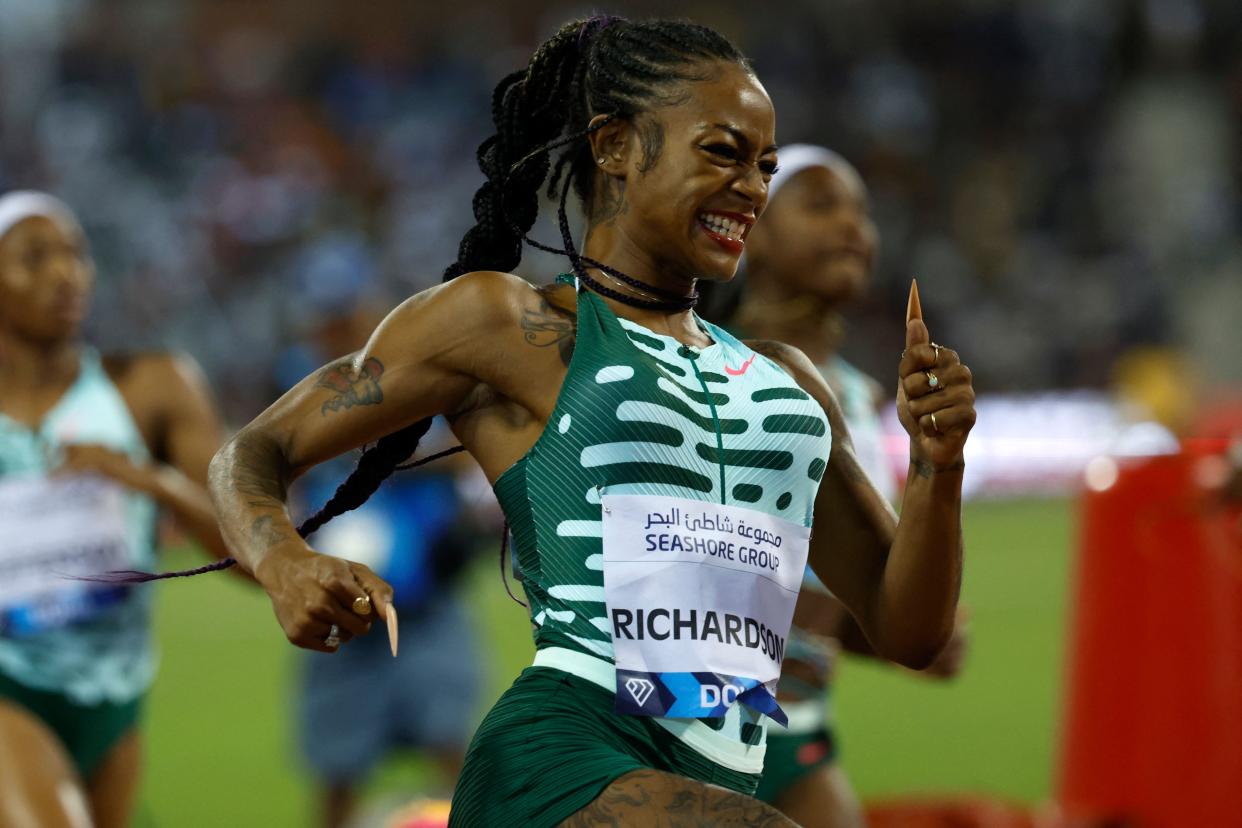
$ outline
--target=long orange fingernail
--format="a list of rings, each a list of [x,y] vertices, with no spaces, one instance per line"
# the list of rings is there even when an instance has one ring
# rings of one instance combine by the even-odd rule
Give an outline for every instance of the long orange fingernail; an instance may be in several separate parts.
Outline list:
[[[398,649],[398,629],[397,612],[391,603],[387,603],[385,615],[386,619],[391,652],[393,657],[397,657]]]
[[[908,322],[915,319],[922,320],[923,316],[919,294],[917,286],[917,280],[912,279],[908,300],[906,321]]]

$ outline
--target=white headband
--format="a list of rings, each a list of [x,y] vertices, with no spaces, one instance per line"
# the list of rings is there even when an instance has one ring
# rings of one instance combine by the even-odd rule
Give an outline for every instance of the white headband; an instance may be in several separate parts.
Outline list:
[[[843,166],[847,169],[853,169],[847,160],[836,152],[820,146],[805,144],[793,144],[778,149],[779,171],[771,179],[768,190],[769,201],[773,198],[782,186],[790,181],[798,173],[809,168],[820,167],[833,170]]]
[[[64,202],[46,193],[26,190],[9,192],[0,197],[0,238],[4,237],[15,225],[28,218],[39,216],[49,218],[80,230],[80,225],[72,211]]]

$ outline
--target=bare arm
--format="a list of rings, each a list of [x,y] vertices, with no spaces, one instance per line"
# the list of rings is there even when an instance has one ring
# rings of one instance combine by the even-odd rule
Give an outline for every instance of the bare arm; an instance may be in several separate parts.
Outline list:
[[[206,490],[208,464],[223,440],[223,429],[209,388],[197,365],[187,357],[165,356],[153,361],[150,369],[162,391],[165,408],[163,415],[162,463],[154,467],[153,494],[158,501],[172,512],[178,523],[215,557],[222,558],[229,554],[219,530],[214,509]]]
[[[213,507],[206,491],[207,468],[211,457],[223,439],[222,430],[209,389],[196,364],[187,357],[161,355],[140,358],[133,365],[131,383],[132,404],[152,423],[150,437],[154,459],[150,463],[136,464],[126,455],[95,444],[71,445],[66,447],[63,471],[89,471],[105,475],[151,498],[172,514],[178,523],[215,557],[222,558],[229,554],[219,532]]]
[[[334,623],[356,635],[364,626],[347,610],[355,596],[371,594],[382,614],[392,595],[390,587],[364,567],[315,553],[297,534],[285,506],[287,486],[307,468],[434,415],[455,411],[477,385],[478,361],[504,358],[488,350],[488,332],[508,322],[514,306],[515,277],[478,272],[420,293],[399,306],[379,326],[362,352],[330,365],[299,383],[229,441],[211,463],[209,487],[226,541],[244,567],[251,571],[271,596],[276,613],[291,642],[321,650],[324,629]]]
[[[912,432],[911,467],[900,520],[864,474],[857,460],[839,404],[813,364],[800,351],[784,346],[756,343],[757,348],[783,364],[800,386],[819,401],[830,419],[833,437],[831,456],[816,501],[816,531],[811,542],[810,563],[814,571],[851,612],[876,654],[917,670],[931,664],[951,636],[960,586],[962,561],[961,510],[962,446],[974,421],[973,398],[968,369],[949,370],[948,363],[957,357],[945,348],[934,354],[921,321],[908,334],[907,351],[900,370],[904,392],[898,400],[903,423]],[[917,386],[926,380],[922,368],[938,365],[944,378],[939,391]],[[941,433],[931,427],[929,416],[936,413]]]

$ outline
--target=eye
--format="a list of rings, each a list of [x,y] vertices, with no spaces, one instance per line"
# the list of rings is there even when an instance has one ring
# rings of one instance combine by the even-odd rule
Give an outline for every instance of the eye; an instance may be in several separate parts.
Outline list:
[[[24,266],[28,269],[37,269],[46,257],[47,252],[45,247],[41,245],[33,245],[25,250],[22,259]]]
[[[813,211],[830,212],[836,209],[840,204],[839,200],[830,196],[818,195],[807,200],[807,207]]]
[[[728,144],[718,143],[712,144],[702,145],[702,148],[712,154],[732,160],[737,160],[738,156],[738,150]]]
[[[757,166],[763,174],[770,177],[780,171],[780,168],[775,161],[760,161]]]

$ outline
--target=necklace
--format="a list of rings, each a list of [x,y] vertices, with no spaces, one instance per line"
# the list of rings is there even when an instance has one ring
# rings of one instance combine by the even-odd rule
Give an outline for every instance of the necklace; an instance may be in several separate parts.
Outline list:
[[[621,281],[646,295],[636,296],[608,287],[590,276],[583,267],[576,274],[582,283],[594,292],[632,307],[654,310],[679,311],[689,310],[695,306],[699,297],[697,290],[686,296],[680,296],[666,292],[596,263],[583,257],[582,262],[590,262],[591,266],[617,281]],[[662,298],[652,294],[662,294],[668,298]]]

